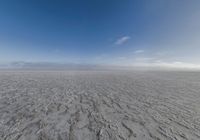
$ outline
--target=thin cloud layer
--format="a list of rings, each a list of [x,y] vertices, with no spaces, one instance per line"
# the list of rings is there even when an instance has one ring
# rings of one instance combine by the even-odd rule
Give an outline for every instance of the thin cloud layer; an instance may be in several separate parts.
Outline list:
[[[137,54],[144,53],[144,50],[137,50],[133,53]]]
[[[143,67],[156,68],[160,68],[175,69],[183,69],[183,70],[185,69],[200,70],[200,65],[198,64],[189,63],[183,62],[175,62],[177,61],[171,62],[160,61],[156,61],[154,62],[135,62],[131,65],[137,67]]]
[[[120,38],[114,43],[117,45],[121,45],[125,43],[129,40],[130,40],[131,37],[129,36],[124,36]]]

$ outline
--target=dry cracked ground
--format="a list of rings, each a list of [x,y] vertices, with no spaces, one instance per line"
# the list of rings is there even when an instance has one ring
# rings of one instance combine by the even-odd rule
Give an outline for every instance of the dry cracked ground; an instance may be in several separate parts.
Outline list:
[[[3,140],[200,140],[200,72],[153,71],[149,72],[129,71],[96,71],[89,71],[6,71],[0,71],[0,139]]]

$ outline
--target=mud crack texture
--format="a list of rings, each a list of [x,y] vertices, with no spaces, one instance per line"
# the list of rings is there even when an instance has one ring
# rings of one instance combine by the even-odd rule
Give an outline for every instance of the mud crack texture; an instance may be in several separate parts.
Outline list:
[[[152,72],[126,71],[14,71],[0,71],[0,139],[3,140],[200,140],[200,73],[196,72],[172,72],[156,71]]]

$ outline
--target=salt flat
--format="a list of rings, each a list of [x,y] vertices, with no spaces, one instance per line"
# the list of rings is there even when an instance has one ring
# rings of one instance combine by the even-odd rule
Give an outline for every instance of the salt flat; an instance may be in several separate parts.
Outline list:
[[[200,72],[194,72],[157,71],[110,71],[31,71],[0,71],[0,139],[3,140],[200,140]]]

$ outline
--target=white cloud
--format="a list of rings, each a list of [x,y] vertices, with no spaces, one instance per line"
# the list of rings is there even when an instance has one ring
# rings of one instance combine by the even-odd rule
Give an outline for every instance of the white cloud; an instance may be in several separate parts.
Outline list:
[[[144,53],[144,50],[137,50],[133,53],[137,54]]]
[[[152,57],[138,57],[134,59],[136,60],[134,61],[139,62],[150,62],[156,59]]]
[[[124,36],[120,38],[114,43],[117,45],[121,45],[127,42],[131,37],[129,36]]]
[[[118,59],[115,59],[114,64],[116,64],[120,66],[129,66],[145,68],[154,69],[172,69],[189,70],[200,70],[200,64],[196,63],[190,63],[182,61],[170,61],[164,60],[154,57],[133,57],[135,58],[127,57],[118,57]]]
[[[161,66],[171,68],[179,68],[194,69],[200,69],[200,65],[191,63],[188,63],[175,61],[175,62],[168,63],[166,62],[157,62],[153,64],[156,66]]]
[[[200,68],[200,64],[196,64],[183,62],[176,61],[172,62],[166,62],[161,60],[157,60],[153,62],[137,62],[133,63],[133,66],[145,67],[156,68],[165,68],[169,69],[167,68],[172,69],[192,69],[196,70],[194,69],[199,70]]]

